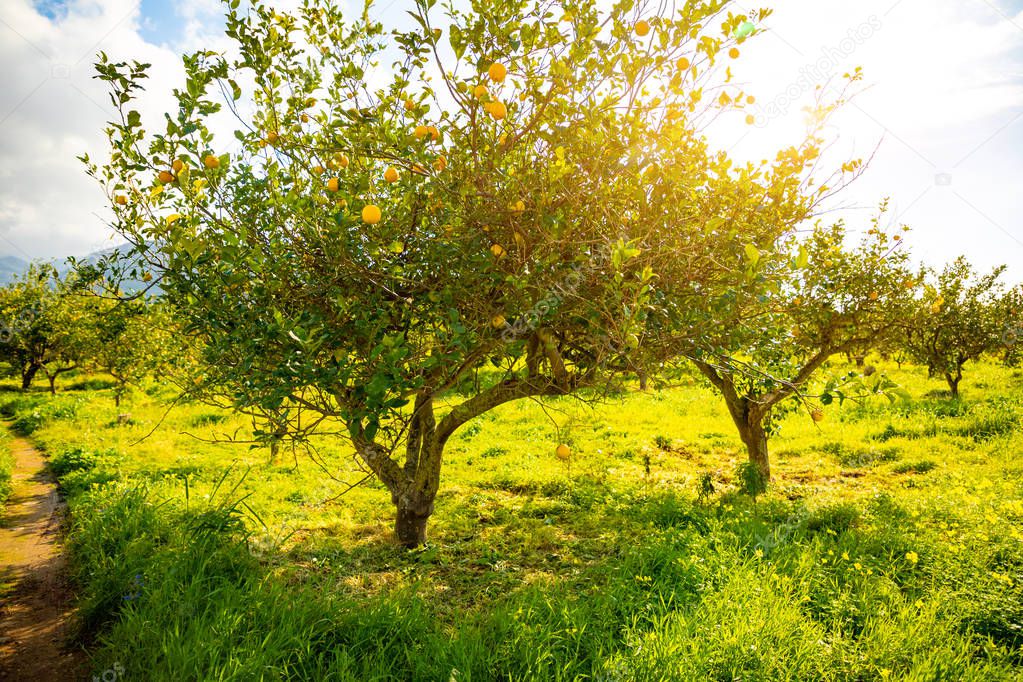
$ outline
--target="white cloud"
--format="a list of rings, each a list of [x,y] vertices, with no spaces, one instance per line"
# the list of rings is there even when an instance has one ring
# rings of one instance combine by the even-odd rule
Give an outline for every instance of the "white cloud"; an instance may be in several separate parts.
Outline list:
[[[867,210],[839,213],[855,224],[863,224],[880,197],[892,196],[894,213],[915,228],[909,243],[918,257],[937,264],[963,253],[985,268],[1001,262],[1015,265],[1011,277],[1023,280],[1023,224],[1018,217],[1019,201],[1014,189],[1023,173],[1023,163],[1014,152],[1023,135],[1023,69],[1023,13],[1012,19],[982,0],[862,0],[856,3],[786,0],[766,22],[769,32],[748,43],[736,70],[739,80],[748,81],[761,106],[774,100],[799,79],[800,70],[826,55],[849,55],[835,61],[829,75],[839,76],[858,65],[864,67],[866,90],[834,120],[832,159],[869,155],[880,141],[881,146],[868,173],[839,200]],[[733,124],[714,133],[716,142],[741,157],[757,159],[784,143],[797,142],[802,130],[800,108],[812,99],[812,88],[804,89],[800,103],[790,106],[786,115],[771,119],[763,129],[744,128],[735,116]],[[849,41],[850,31],[863,39]]]
[[[0,106],[3,134],[0,139],[0,251],[23,257],[50,257],[82,254],[109,245],[109,232],[96,214],[104,211],[105,200],[76,157],[83,153],[102,154],[104,150],[103,127],[113,111],[102,83],[93,79],[92,61],[100,49],[117,58],[131,58],[154,63],[153,82],[161,84],[143,101],[151,109],[164,108],[167,100],[156,94],[169,82],[179,79],[179,58],[167,50],[147,43],[138,36],[138,4],[127,0],[75,0],[52,20],[38,14],[27,0],[13,0],[4,4],[0,60],[11,67],[0,72],[0,91],[6,93]]]

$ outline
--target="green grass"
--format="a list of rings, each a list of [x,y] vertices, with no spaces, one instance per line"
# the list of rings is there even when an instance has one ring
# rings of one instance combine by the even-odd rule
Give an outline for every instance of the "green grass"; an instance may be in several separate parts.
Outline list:
[[[108,388],[10,398],[19,427],[45,448],[71,502],[69,546],[79,594],[82,631],[93,638],[95,671],[123,664],[127,679],[548,680],[1008,680],[1023,677],[1023,469],[1019,461],[1023,379],[996,366],[980,365],[967,374],[962,403],[926,396],[941,387],[916,368],[889,372],[919,399],[892,407],[881,401],[832,409],[819,426],[804,415],[789,416],[772,444],[775,481],[755,502],[739,492],[740,444],[719,399],[697,383],[663,392],[636,393],[595,409],[571,399],[508,405],[458,431],[450,443],[428,547],[411,552],[391,541],[389,497],[372,481],[338,497],[358,477],[349,452],[333,437],[316,442],[315,458],[284,448],[275,462],[267,450],[217,442],[230,433],[247,440],[251,423],[197,404],[166,411],[169,394],[155,385],[116,410]],[[573,445],[571,464],[553,456],[559,441]],[[131,424],[118,424],[117,412],[132,412]]]
[[[12,490],[11,478],[15,462],[10,449],[10,439],[6,430],[0,430],[0,522],[3,521],[5,514],[5,507]]]

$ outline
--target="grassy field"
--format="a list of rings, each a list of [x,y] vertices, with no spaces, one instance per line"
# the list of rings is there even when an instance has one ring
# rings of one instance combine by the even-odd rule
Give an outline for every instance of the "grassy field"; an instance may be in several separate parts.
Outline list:
[[[573,399],[511,404],[459,430],[450,446],[428,547],[407,552],[390,540],[392,507],[383,486],[370,482],[341,495],[359,477],[348,450],[328,436],[311,453],[285,450],[272,462],[266,449],[210,441],[252,433],[245,419],[199,405],[168,406],[169,393],[158,386],[134,394],[119,410],[102,379],[83,380],[55,397],[11,391],[0,397],[0,412],[48,452],[72,508],[69,545],[80,598],[82,631],[92,647],[96,672],[122,666],[125,679],[522,680],[1023,680],[1023,442],[1023,373],[991,365],[969,368],[962,402],[951,401],[919,368],[887,369],[916,399],[890,407],[886,401],[832,408],[820,426],[803,414],[789,417],[772,443],[776,479],[769,493],[754,501],[736,491],[739,441],[719,399],[697,382],[593,407]],[[558,442],[572,444],[575,458],[567,464],[553,455]]]

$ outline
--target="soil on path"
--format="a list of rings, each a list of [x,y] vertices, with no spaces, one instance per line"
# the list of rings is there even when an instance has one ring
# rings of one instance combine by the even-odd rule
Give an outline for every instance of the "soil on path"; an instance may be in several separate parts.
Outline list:
[[[14,438],[10,444],[15,463],[12,479],[13,490],[0,524],[0,681],[70,681],[82,679],[84,674],[83,655],[68,648],[67,640],[73,612],[72,600],[66,584],[59,532],[62,509],[55,485],[47,472],[42,454],[24,439]]]

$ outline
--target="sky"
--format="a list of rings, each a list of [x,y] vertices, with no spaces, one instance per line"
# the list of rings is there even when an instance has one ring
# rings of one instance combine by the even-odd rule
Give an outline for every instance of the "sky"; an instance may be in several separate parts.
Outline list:
[[[852,229],[865,229],[880,200],[889,197],[891,208],[886,222],[910,225],[909,244],[917,258],[937,266],[963,253],[982,269],[1006,263],[1011,281],[1023,281],[1023,16],[1022,0],[778,0],[756,39],[747,42],[733,70],[745,89],[757,97],[757,125],[746,126],[741,113],[720,122],[709,134],[712,144],[741,160],[771,158],[776,150],[801,140],[804,106],[812,100],[816,86],[833,89],[842,74],[860,65],[864,70],[863,91],[837,115],[828,130],[829,158],[873,157],[865,175],[833,202],[823,219],[845,219]],[[76,157],[84,153],[102,156],[105,141],[101,130],[113,111],[101,84],[92,78],[95,55],[102,50],[115,60],[134,59],[154,64],[141,110],[151,120],[170,108],[169,91],[181,83],[181,52],[224,46],[220,5],[214,0],[4,0],[0,9],[0,119],[0,254],[30,259],[80,256],[117,244],[106,225],[105,199]],[[379,0],[372,12],[387,24],[403,23],[409,0]],[[735,13],[760,8],[744,1],[735,3]]]

